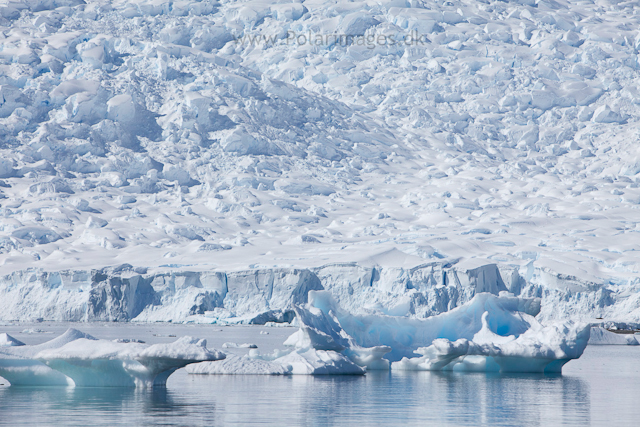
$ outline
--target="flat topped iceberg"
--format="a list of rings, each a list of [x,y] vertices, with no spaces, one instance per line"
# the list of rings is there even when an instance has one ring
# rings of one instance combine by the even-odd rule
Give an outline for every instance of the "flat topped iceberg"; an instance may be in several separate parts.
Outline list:
[[[596,326],[591,329],[591,333],[589,341],[589,345],[640,345],[637,339],[637,336],[632,334],[627,334],[615,333],[601,327]]]
[[[186,371],[190,374],[203,375],[364,375],[366,371],[365,367],[360,366],[344,354],[331,350],[320,350],[312,348],[302,348],[286,351],[276,351],[275,355],[263,355],[257,352],[242,356],[232,355],[220,362],[205,362],[193,364],[186,367]]]
[[[289,370],[281,364],[258,358],[253,358],[248,355],[242,356],[230,354],[223,360],[215,362],[205,362],[188,365],[185,369],[189,374],[202,375],[223,375],[227,374],[234,375],[285,375],[290,374]]]
[[[117,342],[105,340],[98,340],[77,330],[70,329],[62,336],[41,345],[4,348],[0,351],[0,376],[4,377],[13,385],[55,385],[147,387],[167,384],[166,380],[174,371],[191,363],[224,359],[225,355],[219,351],[206,349],[206,341],[190,337],[183,337],[172,343],[150,345],[134,342]]]

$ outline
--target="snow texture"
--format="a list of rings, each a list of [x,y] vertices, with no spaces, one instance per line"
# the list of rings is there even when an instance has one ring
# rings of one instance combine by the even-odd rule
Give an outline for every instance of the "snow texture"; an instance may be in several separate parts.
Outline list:
[[[638,2],[543,0],[510,1],[360,0],[346,3],[321,0],[275,3],[262,0],[217,1],[95,0],[13,0],[0,3],[0,319],[262,322],[290,320],[293,305],[305,303],[308,291],[327,289],[347,311],[419,318],[440,314],[470,301],[475,293],[508,291],[521,298],[541,297],[540,321],[571,319],[640,323],[639,244],[640,174],[638,60],[640,45]],[[335,41],[337,35],[351,36],[352,42]],[[134,267],[117,270],[125,262]]]
[[[206,341],[190,337],[183,337],[170,344],[155,344],[150,346],[135,342],[117,342],[97,339],[74,329],[69,329],[61,336],[43,344],[31,346],[3,347],[0,351],[0,375],[15,386],[32,385],[148,387],[165,385],[167,379],[174,371],[191,363],[223,359],[226,355],[206,348]]]

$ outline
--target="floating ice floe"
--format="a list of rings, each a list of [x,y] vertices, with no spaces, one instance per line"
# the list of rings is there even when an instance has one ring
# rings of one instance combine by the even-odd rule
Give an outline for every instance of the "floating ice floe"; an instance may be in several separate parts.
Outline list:
[[[284,356],[278,351],[271,356],[263,356],[256,351],[224,364],[214,363],[195,364],[187,368],[188,373],[208,374],[363,374],[368,370],[437,370],[559,373],[564,364],[581,356],[589,339],[590,325],[570,322],[559,322],[544,327],[534,317],[540,310],[540,299],[524,299],[505,295],[497,296],[486,293],[477,294],[469,303],[443,314],[425,319],[380,315],[356,316],[341,309],[327,291],[310,291],[308,305],[295,307],[300,329],[284,342],[294,349]]]
[[[97,339],[74,329],[69,329],[61,336],[41,345],[4,347],[0,351],[0,375],[14,385],[111,386],[136,387],[146,387],[164,385],[167,379],[174,371],[191,363],[224,359],[223,353],[206,348],[206,341],[190,337],[183,337],[172,343],[149,345],[136,342],[117,342]]]
[[[230,354],[224,360],[213,362],[204,362],[190,365],[185,368],[189,374],[204,375],[212,375],[217,374],[222,375],[227,374],[244,375],[242,374],[259,375],[285,375],[290,373],[286,367],[280,364],[270,361],[257,358],[253,358],[247,355],[241,356]]]
[[[615,333],[601,327],[592,327],[590,337],[588,344],[591,345],[639,345],[639,343],[636,336],[632,334],[621,334]]]
[[[223,348],[249,348],[253,349],[257,348],[257,344],[247,343],[243,343],[241,344],[233,342],[227,342],[222,345]]]

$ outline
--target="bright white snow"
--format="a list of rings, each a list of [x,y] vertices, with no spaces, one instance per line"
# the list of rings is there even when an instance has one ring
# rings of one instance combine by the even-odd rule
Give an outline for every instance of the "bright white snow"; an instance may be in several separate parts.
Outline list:
[[[272,4],[266,1],[16,0],[0,4],[0,263],[0,319],[102,320],[247,322],[286,321],[294,304],[305,303],[308,290],[327,289],[350,312],[422,317],[441,313],[469,301],[477,291],[510,291],[519,297],[542,297],[541,320],[566,318],[640,322],[639,235],[640,182],[638,58],[640,43],[639,2],[542,0],[504,1],[365,0],[345,3],[323,0]],[[130,263],[132,269],[94,274],[93,270]],[[355,37],[350,45],[330,41],[331,34]],[[383,43],[379,40],[403,40],[419,35],[420,43]]]

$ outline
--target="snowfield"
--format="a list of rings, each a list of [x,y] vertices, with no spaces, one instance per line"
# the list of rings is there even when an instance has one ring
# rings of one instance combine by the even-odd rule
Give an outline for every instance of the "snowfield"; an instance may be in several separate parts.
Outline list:
[[[328,290],[343,309],[354,315],[429,317],[459,307],[481,292],[541,298],[540,321],[604,318],[604,322],[640,323],[640,147],[639,2],[542,0],[490,1],[377,0],[346,2],[326,0],[288,1],[13,0],[0,3],[0,320],[111,320],[257,323],[291,321],[295,304],[305,304],[310,291]]]

